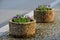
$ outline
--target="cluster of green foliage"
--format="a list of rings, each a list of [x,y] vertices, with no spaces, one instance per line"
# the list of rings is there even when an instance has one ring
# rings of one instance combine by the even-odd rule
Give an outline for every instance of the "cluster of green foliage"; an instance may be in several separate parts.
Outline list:
[[[19,17],[21,16],[16,16],[12,18],[12,21],[15,22],[19,23],[22,22],[30,22],[31,20],[30,19],[25,17],[26,16]]]
[[[47,11],[51,10],[51,8],[46,6],[47,5],[40,5],[37,9],[41,11]]]

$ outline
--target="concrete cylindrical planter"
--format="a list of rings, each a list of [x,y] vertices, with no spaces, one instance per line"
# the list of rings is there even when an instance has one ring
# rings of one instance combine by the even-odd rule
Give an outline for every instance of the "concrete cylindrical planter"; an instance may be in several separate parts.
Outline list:
[[[35,35],[36,27],[36,22],[37,21],[33,20],[31,22],[19,23],[12,22],[10,19],[9,24],[9,31],[10,35],[18,37],[30,37]]]
[[[38,23],[40,22],[44,22],[42,23],[47,22],[53,22],[54,20],[54,9],[50,9],[52,10],[46,11],[34,10],[34,17]]]

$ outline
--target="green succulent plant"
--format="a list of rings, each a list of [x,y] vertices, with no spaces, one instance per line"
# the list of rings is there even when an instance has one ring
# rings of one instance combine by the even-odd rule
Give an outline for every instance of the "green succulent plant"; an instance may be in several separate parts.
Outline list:
[[[15,16],[11,19],[13,20],[11,21],[19,23],[22,22],[30,22],[31,20],[30,19],[25,17],[26,16],[22,16],[22,17],[18,15]]]
[[[49,7],[46,6],[48,5],[41,5],[36,9],[42,11],[48,11],[52,9]]]

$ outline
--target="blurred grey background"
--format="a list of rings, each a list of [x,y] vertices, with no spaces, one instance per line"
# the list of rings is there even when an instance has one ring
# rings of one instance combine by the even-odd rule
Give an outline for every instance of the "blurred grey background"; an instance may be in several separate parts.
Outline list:
[[[0,9],[17,9],[22,10],[33,9],[37,7],[38,5],[45,4],[49,4],[55,1],[56,0],[0,0]]]
[[[0,27],[2,27],[2,26],[7,24],[8,22],[7,23],[8,19],[9,19],[13,16],[17,14],[17,13],[24,14],[30,12],[30,11],[35,9],[35,8],[39,6],[37,5],[48,4],[46,5],[51,5],[51,7],[56,8],[56,9],[60,7],[60,1],[58,0],[0,0]]]

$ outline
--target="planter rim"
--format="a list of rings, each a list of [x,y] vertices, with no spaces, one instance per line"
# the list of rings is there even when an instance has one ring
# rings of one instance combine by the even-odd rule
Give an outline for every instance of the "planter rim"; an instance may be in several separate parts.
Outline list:
[[[19,24],[28,24],[36,22],[36,20],[34,19],[30,19],[33,21],[29,22],[22,22],[20,23],[14,22],[13,23],[11,18],[9,21],[10,23]]]
[[[42,11],[40,10],[34,9],[36,10],[33,11]],[[48,11],[50,11],[54,10],[52,7],[51,10]]]

